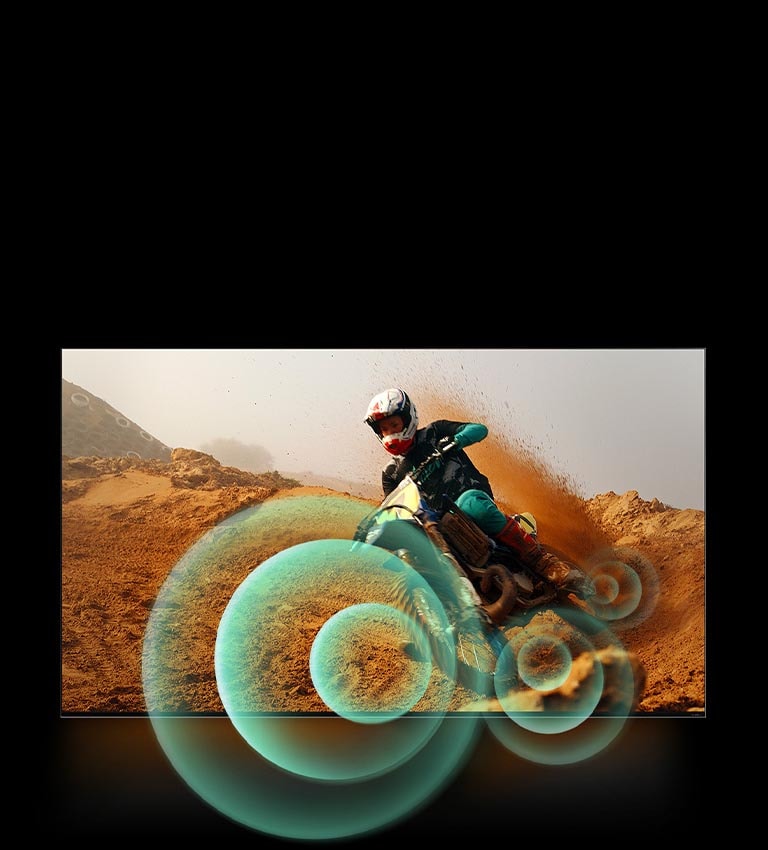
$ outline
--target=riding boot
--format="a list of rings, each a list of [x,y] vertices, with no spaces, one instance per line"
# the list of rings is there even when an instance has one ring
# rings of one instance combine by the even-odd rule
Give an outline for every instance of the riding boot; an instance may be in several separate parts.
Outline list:
[[[534,536],[524,530],[514,517],[508,517],[508,521],[502,530],[494,536],[495,540],[511,548],[525,564],[538,572],[558,587],[572,587],[580,591],[578,585],[581,573],[574,569],[551,553],[545,552]]]

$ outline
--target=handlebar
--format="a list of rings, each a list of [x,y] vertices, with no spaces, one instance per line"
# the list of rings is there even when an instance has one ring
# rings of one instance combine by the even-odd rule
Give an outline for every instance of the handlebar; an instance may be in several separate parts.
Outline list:
[[[436,450],[426,457],[421,464],[409,473],[410,477],[417,485],[421,485],[421,476],[438,461],[443,462],[445,451]],[[433,470],[429,469],[430,473]]]
[[[443,447],[443,450],[437,449],[426,457],[421,463],[407,475],[417,486],[421,486],[422,479],[426,474],[430,474],[436,468],[436,464],[444,462],[445,454],[457,445],[454,441]],[[354,540],[363,540],[367,532],[374,524],[376,515],[380,513],[381,508],[377,508],[368,516],[361,520],[354,536]],[[404,505],[388,505],[386,509],[397,508],[404,509],[412,513],[411,509]]]

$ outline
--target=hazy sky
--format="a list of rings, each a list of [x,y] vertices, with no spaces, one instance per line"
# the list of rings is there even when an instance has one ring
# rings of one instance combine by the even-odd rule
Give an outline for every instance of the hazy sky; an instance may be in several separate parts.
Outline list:
[[[287,474],[308,471],[379,484],[380,469],[388,457],[363,420],[370,397],[389,386],[402,386],[413,398],[423,424],[446,415],[433,398],[463,400],[492,431],[531,444],[549,467],[578,481],[584,496],[635,489],[647,501],[655,497],[675,507],[704,509],[705,462],[705,349],[381,349],[62,349],[62,377],[100,397],[166,445],[196,449],[214,438],[230,438],[264,447],[274,457],[274,468]]]

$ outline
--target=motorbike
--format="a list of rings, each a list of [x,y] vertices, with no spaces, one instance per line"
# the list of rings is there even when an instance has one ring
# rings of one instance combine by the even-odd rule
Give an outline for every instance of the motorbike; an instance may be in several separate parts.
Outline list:
[[[560,588],[520,560],[514,551],[485,534],[474,521],[445,495],[441,511],[432,511],[422,502],[420,484],[444,462],[444,455],[452,446],[431,453],[359,523],[354,536],[354,541],[384,548],[412,567],[426,580],[435,595],[425,592],[423,587],[403,587],[397,604],[421,626],[428,639],[433,659],[440,669],[459,683],[482,696],[493,696],[495,691],[493,676],[497,660],[507,643],[504,628],[513,618],[546,605],[574,605],[583,609],[583,600],[570,588]],[[537,533],[536,520],[530,513],[515,515],[533,534]],[[565,561],[588,582],[578,565]],[[562,553],[545,546],[544,550],[552,552],[562,559]]]

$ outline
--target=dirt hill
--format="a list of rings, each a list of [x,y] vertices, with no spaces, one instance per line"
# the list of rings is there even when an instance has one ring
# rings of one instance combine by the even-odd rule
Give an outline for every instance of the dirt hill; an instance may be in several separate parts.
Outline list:
[[[695,711],[703,709],[705,693],[705,514],[701,510],[671,508],[655,499],[643,501],[635,490],[619,495],[612,492],[595,496],[586,503],[587,510],[617,548],[643,553],[650,574],[651,610],[643,617],[628,618],[627,627],[620,632],[621,639],[637,653],[647,671],[647,682],[640,708],[646,711]]]
[[[303,486],[276,473],[258,475],[224,466],[208,454],[176,448],[168,461],[134,457],[64,457],[62,464],[62,712],[67,713],[141,713],[147,711],[141,677],[142,646],[150,612],[172,568],[195,543],[223,520],[248,507],[302,499],[302,522],[272,527],[249,546],[222,560],[175,616],[171,626],[177,630],[178,669],[168,691],[168,710],[222,712],[212,657],[217,627],[233,592],[260,563],[285,548],[311,539],[350,538],[359,518],[373,502],[325,488]],[[647,604],[628,618],[615,634],[642,664],[644,682],[638,712],[702,711],[704,706],[704,512],[669,508],[656,501],[644,502],[633,490],[620,496],[610,492],[584,501],[569,494],[560,496],[560,548],[584,549],[589,546],[615,544],[636,555],[651,589]],[[294,600],[275,630],[274,639],[281,652],[270,654],[270,674],[277,710],[327,710],[312,687],[307,660],[314,637],[331,612],[359,600],[372,589],[352,580]],[[440,694],[445,686],[436,670],[420,708],[429,708],[430,694]],[[373,666],[383,678],[393,669],[392,654],[384,651]],[[449,707],[454,710],[472,701],[473,695],[458,689]],[[540,492],[528,503],[545,504]]]

